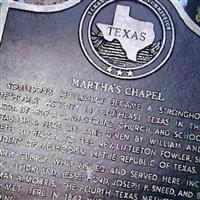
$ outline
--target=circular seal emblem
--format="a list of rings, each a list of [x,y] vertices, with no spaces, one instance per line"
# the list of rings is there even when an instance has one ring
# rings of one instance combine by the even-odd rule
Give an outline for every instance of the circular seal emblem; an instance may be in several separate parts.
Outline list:
[[[172,52],[174,44],[175,36],[173,23],[168,12],[162,4],[156,0],[94,0],[86,9],[82,17],[80,24],[79,36],[82,49],[88,60],[99,70],[111,76],[122,79],[135,79],[144,77],[151,74],[161,68],[166,63]]]

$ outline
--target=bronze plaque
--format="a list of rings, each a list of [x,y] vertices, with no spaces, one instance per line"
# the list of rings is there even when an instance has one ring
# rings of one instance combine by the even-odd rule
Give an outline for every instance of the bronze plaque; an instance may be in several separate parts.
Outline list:
[[[200,200],[200,58],[199,54],[200,44],[200,2],[191,0],[81,0],[12,0],[2,2],[0,7],[1,15],[0,38],[2,38],[0,49],[0,184],[0,200],[158,200]]]

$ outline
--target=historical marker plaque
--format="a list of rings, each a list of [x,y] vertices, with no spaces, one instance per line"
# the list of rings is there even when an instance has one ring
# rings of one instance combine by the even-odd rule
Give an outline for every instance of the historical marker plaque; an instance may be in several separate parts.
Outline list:
[[[87,0],[82,1],[34,0],[15,0],[2,3],[0,8],[1,14],[0,33],[2,37],[0,49],[0,183],[0,200],[107,200],[111,199],[140,200],[200,200],[200,58],[199,54],[200,44],[200,2],[196,0],[181,1],[177,0]]]

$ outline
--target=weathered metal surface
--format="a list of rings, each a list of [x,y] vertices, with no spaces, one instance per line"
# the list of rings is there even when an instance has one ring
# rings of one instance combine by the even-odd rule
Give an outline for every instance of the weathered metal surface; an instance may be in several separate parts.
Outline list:
[[[37,13],[11,9],[9,11],[3,37],[0,48],[0,180],[0,200],[100,200],[119,199],[134,200],[195,200],[200,199],[200,112],[199,108],[200,102],[199,89],[200,79],[200,58],[199,54],[200,38],[194,29],[180,17],[181,13],[177,11],[176,2],[163,0],[115,1],[97,0],[99,1],[82,1],[74,7],[61,12],[49,13]]]

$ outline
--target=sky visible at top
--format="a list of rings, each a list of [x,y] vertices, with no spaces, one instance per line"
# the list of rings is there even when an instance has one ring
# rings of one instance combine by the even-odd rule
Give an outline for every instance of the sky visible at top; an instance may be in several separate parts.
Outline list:
[[[188,2],[188,0],[180,0],[181,3],[183,7],[187,7],[186,6]]]
[[[180,1],[183,7],[184,6],[185,8],[186,4],[187,6],[188,0],[180,0]],[[25,2],[25,0],[16,0],[20,2]],[[4,0],[0,0],[0,3],[4,2],[2,1]]]

